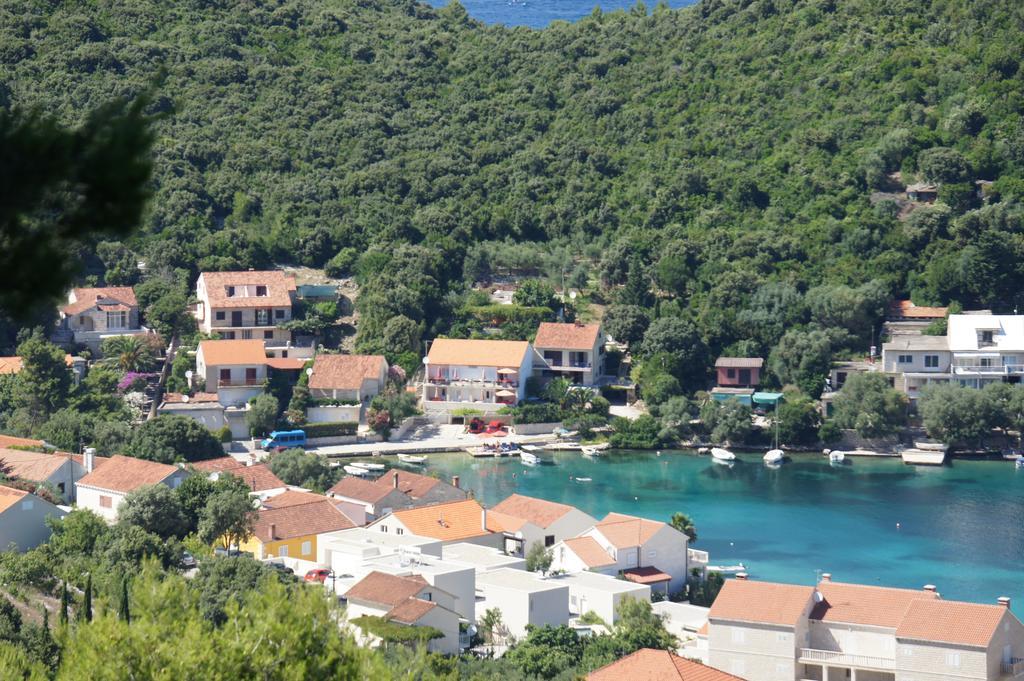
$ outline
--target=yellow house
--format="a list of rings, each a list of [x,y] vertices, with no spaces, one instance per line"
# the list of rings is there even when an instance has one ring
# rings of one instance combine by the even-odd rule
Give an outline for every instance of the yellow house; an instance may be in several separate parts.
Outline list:
[[[317,554],[317,539],[320,534],[356,527],[355,523],[339,510],[330,499],[321,495],[290,490],[263,501],[251,536],[238,546],[241,551],[252,553],[257,559],[273,557],[289,557],[315,561]]]

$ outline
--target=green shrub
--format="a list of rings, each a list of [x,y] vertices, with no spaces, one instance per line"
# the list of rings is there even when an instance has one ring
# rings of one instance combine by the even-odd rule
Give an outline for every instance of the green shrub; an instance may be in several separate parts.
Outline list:
[[[356,435],[358,428],[358,422],[329,422],[327,423],[316,423],[306,424],[304,428],[307,438],[313,438]]]
[[[231,430],[229,426],[225,425],[215,432],[215,437],[222,443],[230,443],[233,439]]]

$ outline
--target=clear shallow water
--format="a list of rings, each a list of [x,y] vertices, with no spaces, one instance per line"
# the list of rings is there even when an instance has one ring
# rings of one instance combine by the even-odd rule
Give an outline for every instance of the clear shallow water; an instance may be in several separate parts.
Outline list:
[[[612,453],[593,461],[571,452],[555,454],[556,466],[527,467],[515,459],[473,459],[465,454],[431,455],[430,470],[449,478],[454,474],[488,506],[514,492],[571,504],[599,518],[612,510],[666,521],[675,510],[692,516],[700,533],[696,547],[710,552],[712,564],[726,565],[744,561],[753,578],[814,585],[818,571],[832,572],[835,580],[912,588],[934,583],[945,597],[990,603],[1003,594],[1013,598],[1014,611],[1024,612],[1024,472],[1003,461],[954,461],[952,466],[937,468],[905,466],[899,459],[857,459],[845,466],[831,467],[823,456],[800,455],[776,470],[765,468],[757,454],[739,455],[741,461],[729,468],[690,453],[664,452],[660,457],[652,453]],[[569,476],[594,478],[589,484],[571,480]]]
[[[553,21],[560,20],[574,22],[590,14],[596,6],[600,6],[605,13],[620,9],[629,9],[635,5],[635,0],[515,0],[514,4],[506,0],[460,0],[470,16],[487,24],[502,24],[512,26],[527,26],[533,28],[543,28]],[[696,0],[668,0],[669,7],[676,8],[692,5]],[[427,0],[432,6],[439,7],[448,4],[448,0]],[[651,2],[647,5],[649,13],[653,9],[656,3]]]

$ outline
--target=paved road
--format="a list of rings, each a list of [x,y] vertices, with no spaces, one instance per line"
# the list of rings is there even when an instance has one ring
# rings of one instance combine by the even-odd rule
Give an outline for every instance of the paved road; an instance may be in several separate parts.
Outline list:
[[[385,454],[449,451],[465,449],[466,447],[477,446],[486,442],[497,442],[501,441],[527,443],[534,442],[547,442],[553,438],[549,435],[536,435],[524,436],[510,435],[500,438],[484,438],[463,432],[464,427],[460,425],[428,424],[418,427],[396,441],[358,444],[321,446],[312,451],[329,456],[365,456],[378,452]]]

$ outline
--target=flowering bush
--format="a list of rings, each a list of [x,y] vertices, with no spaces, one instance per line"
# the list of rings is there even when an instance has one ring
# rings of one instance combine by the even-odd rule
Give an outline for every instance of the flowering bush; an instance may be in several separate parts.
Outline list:
[[[117,386],[118,391],[123,392],[135,392],[144,390],[149,380],[160,375],[155,373],[130,372],[125,374],[119,382]]]

